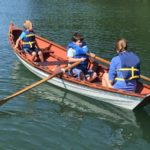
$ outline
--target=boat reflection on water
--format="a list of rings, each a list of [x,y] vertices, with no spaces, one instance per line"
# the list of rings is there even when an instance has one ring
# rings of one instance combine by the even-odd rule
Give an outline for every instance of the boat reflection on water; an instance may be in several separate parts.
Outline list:
[[[132,111],[116,107],[112,105],[102,102],[97,101],[93,99],[67,91],[65,91],[57,87],[48,84],[45,88],[49,88],[45,90],[47,92],[41,91],[42,94],[44,92],[43,96],[43,100],[45,98],[52,102],[57,103],[62,106],[63,112],[68,106],[69,111],[75,110],[73,111],[79,111],[80,113],[84,113],[94,117],[96,117],[102,120],[106,121],[112,125],[113,124],[115,125],[114,128],[121,128],[123,129],[122,134],[129,136],[131,133],[132,135],[131,137],[137,138],[142,136],[146,141],[150,142],[150,129],[149,131],[150,125],[150,106],[144,107],[146,108],[139,109],[135,111]],[[40,90],[40,86],[37,90],[38,93]]]
[[[66,108],[71,111],[73,111],[71,110],[78,111],[81,113],[86,113],[90,115],[91,116],[92,115],[104,120],[105,120],[116,123],[114,122],[116,122],[120,124],[131,124],[135,126],[136,124],[136,120],[135,116],[133,112],[125,109],[118,108],[106,103],[97,101],[95,100],[81,95],[68,91],[62,89],[49,84],[45,84],[47,85],[44,85],[44,88],[38,87],[35,89],[34,89],[37,97],[37,93],[43,100],[46,100],[47,99],[48,101],[53,102],[59,104],[63,112]]]

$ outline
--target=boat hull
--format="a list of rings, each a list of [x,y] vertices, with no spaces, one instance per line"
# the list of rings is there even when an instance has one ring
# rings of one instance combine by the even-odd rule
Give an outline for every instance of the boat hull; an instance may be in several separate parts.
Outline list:
[[[73,83],[57,77],[51,78],[53,79],[48,80],[48,82],[54,85],[62,88],[88,97],[95,99],[99,101],[103,101],[109,103],[123,108],[132,110],[141,102],[142,98],[138,97],[131,96],[127,95],[117,94],[119,93],[109,92],[104,90],[94,89],[90,87],[84,86],[83,86],[80,84]],[[24,66],[37,76],[41,78],[44,78],[49,76],[50,75],[34,67],[25,61],[18,55],[16,54],[19,59],[24,65]]]

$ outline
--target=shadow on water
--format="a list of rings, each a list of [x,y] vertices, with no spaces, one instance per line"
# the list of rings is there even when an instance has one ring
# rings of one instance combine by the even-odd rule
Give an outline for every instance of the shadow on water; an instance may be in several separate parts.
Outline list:
[[[148,106],[144,109],[139,109],[135,111],[134,112],[136,119],[137,125],[138,123],[139,128],[142,132],[143,139],[144,139],[150,143],[150,106]]]

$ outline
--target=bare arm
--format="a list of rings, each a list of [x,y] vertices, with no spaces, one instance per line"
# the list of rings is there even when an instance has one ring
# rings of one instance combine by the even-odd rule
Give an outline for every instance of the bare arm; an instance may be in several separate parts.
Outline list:
[[[15,45],[15,48],[18,48],[19,43],[21,40],[22,39],[18,38]]]
[[[85,61],[86,58],[78,58],[68,57],[68,62],[74,62],[81,61]]]

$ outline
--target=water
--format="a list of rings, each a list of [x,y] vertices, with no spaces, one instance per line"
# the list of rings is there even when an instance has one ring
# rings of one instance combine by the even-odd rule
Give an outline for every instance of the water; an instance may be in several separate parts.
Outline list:
[[[122,109],[100,102],[96,102],[95,100],[66,91],[46,83],[45,83],[11,100],[0,108],[0,149],[3,150],[55,150],[97,150],[101,149],[106,150],[132,150],[136,149],[143,150],[150,150],[150,106],[136,112],[129,111]],[[80,31],[84,36],[89,46],[90,50],[100,56],[110,60],[114,54],[114,43],[117,38],[122,36],[128,39],[129,45],[129,49],[134,50],[140,57],[142,62],[141,66],[143,75],[149,76],[150,72],[149,68],[150,60],[149,52],[150,46],[149,38],[150,40],[150,1],[146,0],[124,0],[120,1],[100,0],[50,0],[7,0],[5,1],[0,1],[0,29],[1,33],[0,38],[0,97],[2,98],[30,84],[39,80],[36,76],[29,72],[19,61],[13,53],[8,41],[7,33],[10,22],[12,21],[21,28],[24,20],[29,19],[33,21],[35,30],[38,34],[46,38],[54,41],[64,46],[69,42],[71,36],[74,31]]]

